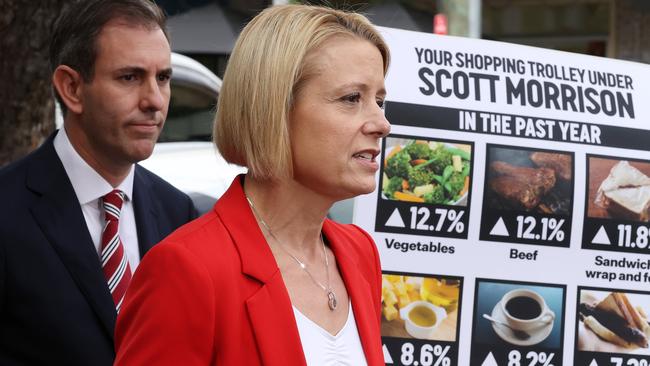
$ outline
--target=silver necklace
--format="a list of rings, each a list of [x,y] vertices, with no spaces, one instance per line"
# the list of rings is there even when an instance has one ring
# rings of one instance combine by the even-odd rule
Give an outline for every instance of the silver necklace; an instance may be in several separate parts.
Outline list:
[[[281,243],[275,235],[268,224],[263,219],[257,210],[251,199],[246,194],[246,198],[251,208],[265,229],[278,245],[278,247],[284,251],[288,255],[298,264],[303,271],[307,273],[311,280],[319,287],[326,292],[328,300],[328,308],[333,311],[337,308],[337,298],[330,284],[329,265],[329,261],[327,255],[323,238],[321,233],[320,239],[325,259],[326,273],[326,285],[324,285],[317,280],[307,268],[306,264],[300,260],[286,249]]]

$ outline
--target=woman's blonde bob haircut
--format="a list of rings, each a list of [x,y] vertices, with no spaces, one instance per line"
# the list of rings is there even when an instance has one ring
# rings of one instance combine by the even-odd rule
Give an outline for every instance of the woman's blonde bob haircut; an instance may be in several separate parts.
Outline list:
[[[327,40],[335,36],[354,37],[371,42],[381,52],[385,76],[389,62],[389,50],[382,38],[365,16],[358,14],[323,7],[304,5],[283,5],[268,8],[261,12],[244,28],[237,41],[229,60],[219,97],[218,107],[214,124],[214,142],[226,161],[247,167],[250,174],[257,179],[272,180],[284,177],[291,177],[293,173],[288,123],[288,117],[297,88],[310,76],[305,66],[307,55],[318,48]],[[321,135],[314,138],[327,138]]]

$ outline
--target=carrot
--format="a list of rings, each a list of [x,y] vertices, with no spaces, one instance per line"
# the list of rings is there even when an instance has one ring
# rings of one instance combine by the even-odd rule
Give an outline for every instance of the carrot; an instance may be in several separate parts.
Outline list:
[[[415,159],[410,161],[411,166],[416,166],[427,162],[427,160],[425,159]]]
[[[384,164],[385,168],[387,165],[387,161],[395,155],[400,151],[402,150],[402,147],[400,145],[396,145],[386,157],[385,160]]]
[[[424,140],[416,140],[415,143],[418,144],[428,144],[428,142]]]
[[[425,199],[416,196],[412,194],[396,191],[395,193],[394,191],[394,196],[397,200],[409,202],[418,202],[423,203]]]
[[[469,176],[466,176],[464,180],[464,185],[462,189],[459,194],[461,196],[465,194],[468,191],[469,187],[469,180],[470,182]]]
[[[407,190],[409,189],[409,185],[408,181],[403,179],[402,181],[402,185],[401,185],[403,190]]]

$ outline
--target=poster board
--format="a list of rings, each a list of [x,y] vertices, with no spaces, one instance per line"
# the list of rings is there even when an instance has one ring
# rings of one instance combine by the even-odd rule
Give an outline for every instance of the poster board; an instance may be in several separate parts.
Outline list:
[[[356,198],[353,222],[371,233],[379,249],[384,275],[382,294],[382,334],[386,365],[505,365],[512,366],[527,365],[648,365],[650,359],[648,315],[650,308],[650,102],[650,66],[634,63],[511,44],[380,28],[391,50],[391,64],[386,81],[388,93],[385,112],[393,130],[383,141],[376,192]]]

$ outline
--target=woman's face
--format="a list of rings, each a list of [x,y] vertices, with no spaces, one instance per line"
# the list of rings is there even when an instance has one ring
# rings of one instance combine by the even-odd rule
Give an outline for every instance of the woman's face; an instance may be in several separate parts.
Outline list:
[[[375,175],[379,168],[377,160],[380,146],[380,139],[389,133],[390,125],[384,116],[383,105],[385,93],[382,57],[378,49],[368,41],[350,37],[333,37],[325,42],[320,48],[309,54],[306,61],[310,75],[297,93],[289,119],[294,175],[295,181],[308,188],[334,201],[372,192],[375,188]]]

